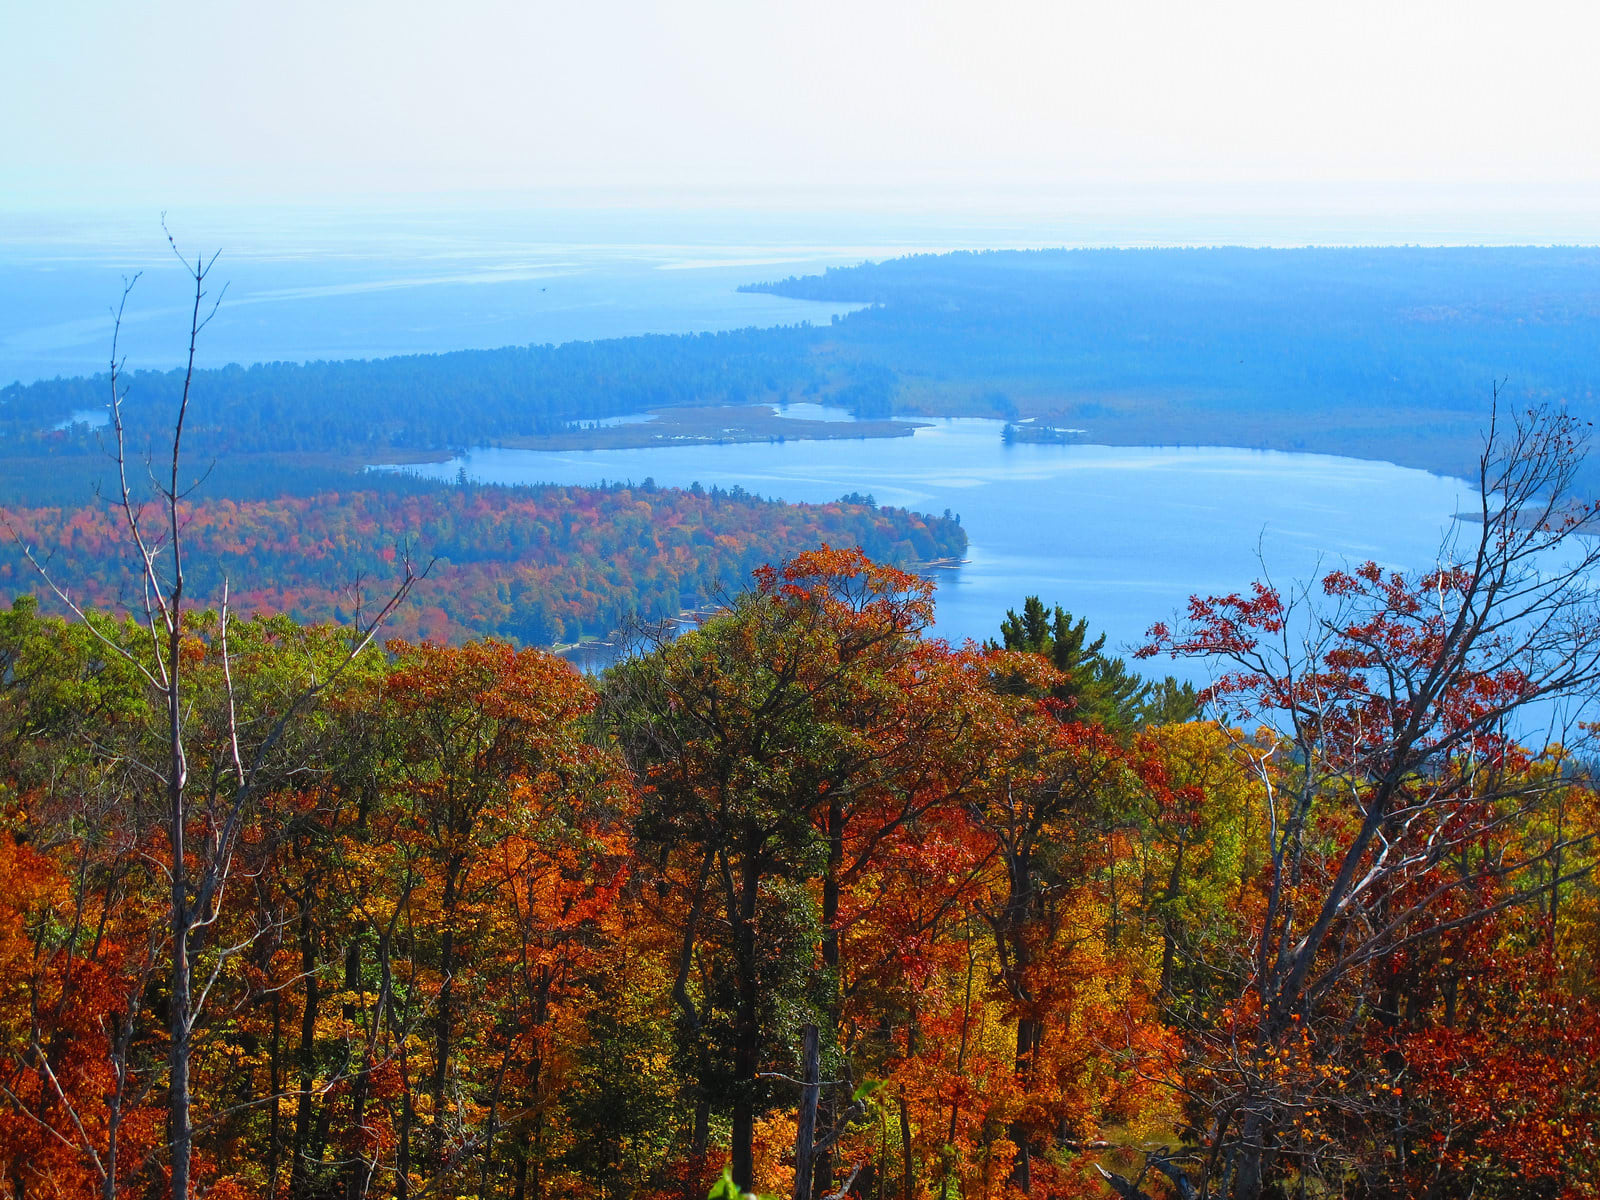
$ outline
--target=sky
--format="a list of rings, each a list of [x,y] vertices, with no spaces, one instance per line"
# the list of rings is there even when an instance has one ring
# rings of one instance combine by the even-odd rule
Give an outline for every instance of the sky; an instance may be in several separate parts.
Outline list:
[[[506,0],[250,0],[0,0],[0,188],[11,209],[192,199],[253,202],[348,203],[521,195],[627,203],[1015,206],[1050,204],[1058,197],[1163,195],[1215,205],[1372,204],[1457,205],[1488,213],[1535,205],[1585,221],[1600,214],[1600,72],[1594,68],[1600,5],[1514,0],[1168,3],[1153,0],[901,2],[890,0],[564,0],[560,4]]]

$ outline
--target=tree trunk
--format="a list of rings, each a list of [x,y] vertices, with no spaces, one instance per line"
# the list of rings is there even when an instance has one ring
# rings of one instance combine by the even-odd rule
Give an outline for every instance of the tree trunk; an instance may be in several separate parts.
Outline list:
[[[798,1115],[795,1148],[795,1171],[793,1189],[793,1200],[810,1200],[820,1076],[820,1057],[817,1026],[808,1024],[802,1029],[803,1084]]]
[[[839,878],[844,859],[844,812],[840,797],[835,793],[830,796],[827,820],[829,843],[827,870],[824,877],[822,914],[823,934],[822,948],[824,964],[832,979],[827,1001],[830,1029],[836,1046],[842,1043],[841,1031],[844,983],[840,975],[841,959],[837,922],[841,890]],[[814,1157],[812,1186],[814,1194],[824,1197],[832,1193],[834,1181],[834,1150],[831,1144]],[[830,1088],[827,1107],[830,1132],[838,1120],[840,1106],[836,1088]]]
[[[691,1156],[697,1159],[702,1159],[707,1155],[709,1148],[709,1133],[710,1103],[701,1089],[697,1094],[694,1106],[693,1126],[691,1144]],[[697,1196],[690,1200],[700,1200]]]
[[[359,1138],[363,1127],[372,1060],[368,1047],[364,1046],[360,1052],[360,1061],[351,1084],[351,1103],[350,1128]],[[360,942],[353,939],[346,947],[344,986],[347,996],[361,995]],[[345,1188],[345,1200],[358,1200],[365,1189],[365,1181],[370,1178],[370,1162],[358,1157],[350,1163]],[[347,1001],[343,1008],[345,1019],[353,1025],[358,1017],[358,1005],[353,1001]],[[367,1152],[363,1143],[361,1151],[363,1155]]]
[[[732,1107],[731,1150],[731,1168],[734,1181],[742,1192],[754,1191],[753,1168],[754,1097],[753,1090],[755,1068],[758,1060],[755,1051],[754,1040],[749,1029],[741,1027],[738,1039],[735,1065],[738,1078]]]
[[[760,1061],[759,992],[756,958],[755,927],[759,881],[759,856],[756,847],[746,847],[735,930],[736,958],[738,969],[738,994],[731,1138],[731,1166],[734,1182],[744,1192],[754,1191],[753,1166],[753,1140],[757,1075]]]
[[[1174,925],[1170,915],[1171,906],[1178,896],[1181,885],[1184,860],[1185,844],[1181,839],[1177,846],[1162,902],[1162,957],[1158,990],[1158,995],[1164,1000],[1171,997],[1175,964],[1176,940]]]
[[[526,1200],[527,1190],[527,1182],[530,1154],[530,1139],[525,1127],[519,1131],[515,1144],[515,1181],[511,1200]]]
[[[409,1074],[402,1063],[401,1084],[403,1090],[401,1118],[397,1139],[396,1200],[408,1200],[413,1113]]]
[[[316,968],[315,930],[312,921],[313,895],[309,888],[301,903],[299,939],[302,972],[305,980],[305,998],[301,1024],[298,1054],[299,1083],[289,1187],[291,1198],[308,1195],[307,1167],[311,1154],[316,1027],[320,1002],[320,990]]]
[[[1021,1087],[1025,1090],[1031,1087],[1034,1059],[1043,1034],[1039,1022],[1029,1018],[1019,1018],[1016,1037],[1016,1076]],[[1017,1152],[1012,1171],[1012,1184],[1026,1194],[1031,1188],[1031,1131],[1024,1121],[1017,1121],[1011,1126],[1010,1135]]]
[[[442,982],[439,994],[434,1070],[431,1088],[433,1105],[433,1122],[429,1139],[430,1161],[427,1169],[435,1170],[441,1158],[446,1130],[445,1113],[445,1091],[451,1030],[451,1009],[453,997],[454,943],[454,908],[457,897],[457,879],[462,864],[452,861],[449,867],[441,902],[441,915],[444,923],[441,944],[441,965]]]
[[[1258,1200],[1263,1191],[1263,1148],[1260,1143],[1262,1132],[1259,1121],[1254,1119],[1247,1121],[1242,1144],[1232,1171],[1231,1188],[1228,1194],[1231,1200]]]
[[[902,1185],[901,1190],[902,1200],[912,1200],[915,1175],[912,1148],[912,1140],[906,1096],[902,1086],[898,1104],[900,1129],[902,1148]]]
[[[280,1168],[281,1122],[279,1094],[281,1087],[282,1017],[281,991],[274,990],[272,996],[273,1019],[269,1056],[269,1093],[272,1105],[268,1123],[268,1162],[267,1166],[268,1194],[275,1197]]]
[[[172,862],[171,907],[172,964],[170,981],[169,1128],[172,1200],[189,1200],[192,1130],[189,1073],[190,1064],[191,972],[188,941],[193,919],[189,904],[189,878],[186,866],[184,777],[180,698],[175,679],[168,692],[171,768],[169,780],[169,842]],[[175,637],[171,658],[174,672],[177,668],[178,650]]]

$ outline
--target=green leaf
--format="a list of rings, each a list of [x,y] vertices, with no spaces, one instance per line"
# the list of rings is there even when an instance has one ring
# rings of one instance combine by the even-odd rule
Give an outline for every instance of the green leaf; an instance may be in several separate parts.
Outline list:
[[[721,1177],[713,1184],[708,1196],[708,1200],[744,1200],[743,1194],[734,1182],[731,1175],[731,1165],[724,1168]]]
[[[858,1102],[870,1097],[885,1086],[885,1081],[877,1080],[867,1080],[858,1086],[853,1093],[852,1102]]]

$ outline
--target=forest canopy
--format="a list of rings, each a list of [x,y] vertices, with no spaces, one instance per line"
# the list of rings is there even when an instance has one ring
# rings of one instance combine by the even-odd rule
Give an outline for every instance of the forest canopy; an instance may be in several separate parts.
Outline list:
[[[349,664],[344,631],[289,622],[194,613],[184,627],[186,761],[214,796],[192,809],[196,836],[231,802],[236,757],[252,762],[248,824],[192,948],[202,993],[189,1055],[195,1183],[209,1197],[704,1196],[728,1163],[736,1187],[801,1197],[1156,1196],[1163,1176],[1190,1196],[1581,1196],[1600,1183],[1600,1005],[1592,989],[1600,906],[1591,871],[1600,816],[1590,784],[1559,747],[1531,752],[1501,737],[1495,715],[1516,703],[1489,661],[1464,661],[1417,742],[1354,684],[1385,665],[1350,663],[1366,616],[1415,589],[1472,597],[1465,581],[1334,580],[1358,599],[1332,645],[1346,675],[1322,683],[1329,715],[1372,718],[1370,735],[1352,744],[1337,725],[1247,731],[1209,720],[1109,729],[1056,697],[1067,681],[1045,653],[929,640],[931,585],[850,551],[811,551],[768,569],[700,626],[588,681],[551,656],[490,640],[452,647],[396,641]],[[0,741],[7,749],[0,826],[0,1173],[19,1195],[160,1197],[167,1093],[164,785],[139,764],[159,761],[165,717],[140,677],[150,646],[139,627],[90,614],[88,626],[45,619],[27,598],[0,616]],[[1338,909],[1296,985],[1258,951],[1326,903]],[[1211,600],[1176,637],[1214,639],[1243,605],[1256,625],[1273,621],[1273,592]],[[1272,700],[1278,680],[1230,683],[1216,698]],[[1426,637],[1393,643],[1391,666],[1431,661]],[[1371,769],[1411,745],[1423,752],[1386,785]],[[317,676],[334,681],[313,709],[291,699]],[[1295,796],[1297,830],[1271,824],[1283,796]],[[1362,835],[1372,817],[1389,828],[1381,850]],[[1355,861],[1361,886],[1334,883]]]
[[[406,550],[432,567],[390,625],[391,633],[441,642],[494,636],[530,646],[605,637],[630,621],[661,622],[738,590],[756,568],[824,542],[860,548],[879,560],[905,567],[963,555],[967,538],[957,521],[874,504],[862,497],[815,505],[764,500],[741,490],[660,488],[649,482],[593,488],[407,487],[329,492],[267,500],[202,499],[183,507],[182,522],[190,553],[190,582],[202,595],[221,596],[224,579],[231,581],[233,605],[243,613],[288,614],[301,622],[349,621],[357,614],[359,586],[389,579]],[[26,556],[32,547],[53,578],[69,582],[80,601],[108,610],[134,608],[137,599],[115,553],[124,531],[120,512],[100,506],[0,509],[13,534],[0,542],[0,590],[48,596],[49,587]]]

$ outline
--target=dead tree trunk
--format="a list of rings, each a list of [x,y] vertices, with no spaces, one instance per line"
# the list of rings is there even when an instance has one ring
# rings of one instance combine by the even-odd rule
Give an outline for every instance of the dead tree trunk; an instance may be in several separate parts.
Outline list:
[[[117,495],[141,598],[136,617],[142,632],[139,645],[132,649],[94,623],[28,547],[24,553],[53,593],[107,650],[125,661],[141,676],[163,718],[160,748],[144,766],[151,777],[162,781],[170,887],[167,926],[170,937],[167,1108],[168,1163],[171,1200],[190,1200],[194,1134],[190,1071],[198,1011],[194,1000],[197,954],[207,959],[198,977],[202,997],[229,955],[241,952],[241,946],[222,951],[205,946],[206,934],[219,916],[236,851],[268,757],[289,728],[372,642],[379,628],[421,577],[405,559],[402,579],[374,619],[356,630],[344,659],[324,674],[312,676],[247,755],[242,748],[227,639],[231,614],[224,580],[217,631],[226,693],[226,727],[231,768],[211,773],[203,789],[190,781],[188,718],[196,698],[185,656],[195,604],[185,590],[183,529],[186,497],[191,488],[181,476],[184,429],[192,396],[199,337],[221,304],[220,294],[206,311],[206,282],[218,256],[185,259],[169,232],[166,239],[194,283],[185,374],[161,475],[152,472],[156,521],[129,483],[129,457],[122,402],[127,392],[118,343],[126,300],[138,275],[127,281],[115,318],[109,377]]]

